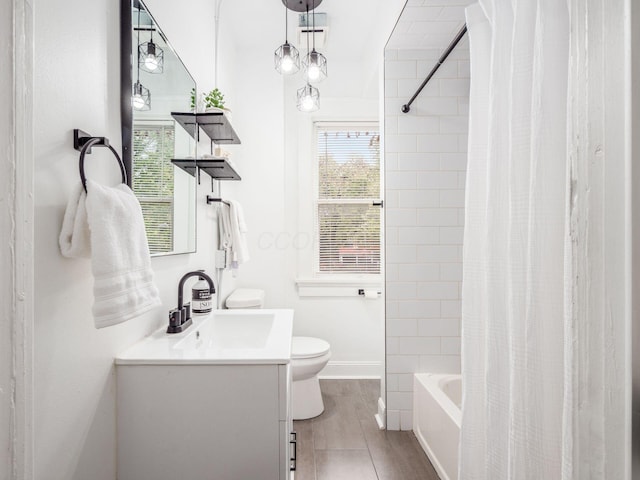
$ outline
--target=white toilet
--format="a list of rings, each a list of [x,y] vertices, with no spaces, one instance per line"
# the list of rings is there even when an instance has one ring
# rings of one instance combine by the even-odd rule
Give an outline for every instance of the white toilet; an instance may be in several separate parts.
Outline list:
[[[292,339],[292,358],[291,362],[292,382],[292,412],[294,420],[301,420],[316,417],[324,411],[324,406],[319,385],[318,374],[326,365],[331,356],[329,343],[322,339],[311,337],[294,337]],[[230,309],[245,308],[262,308],[264,303],[264,290],[254,289],[238,288],[225,301],[226,307]]]

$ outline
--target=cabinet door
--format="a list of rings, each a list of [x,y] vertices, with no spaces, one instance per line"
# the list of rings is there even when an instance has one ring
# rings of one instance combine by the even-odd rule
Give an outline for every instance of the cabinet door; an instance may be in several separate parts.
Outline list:
[[[148,365],[118,366],[117,411],[117,444],[118,480],[127,480],[282,480],[282,459],[287,453],[288,443],[282,441],[281,424],[287,422],[277,419],[280,404],[278,367],[274,365],[190,365],[180,366]]]

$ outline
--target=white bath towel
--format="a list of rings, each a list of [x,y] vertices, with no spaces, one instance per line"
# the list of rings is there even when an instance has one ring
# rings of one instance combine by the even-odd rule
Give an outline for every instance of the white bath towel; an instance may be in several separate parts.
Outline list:
[[[231,228],[233,261],[238,264],[242,264],[250,259],[245,235],[248,230],[246,224],[242,207],[240,203],[234,200],[230,200],[229,203],[231,204],[229,213]]]
[[[80,185],[75,189],[67,207],[60,236],[60,245],[63,256],[75,258],[91,256],[94,279],[94,298],[93,313],[96,329],[118,324],[136,317],[161,304],[158,291],[154,283],[146,234],[140,204],[131,189],[123,184],[113,187],[106,187],[87,180],[87,195]]]

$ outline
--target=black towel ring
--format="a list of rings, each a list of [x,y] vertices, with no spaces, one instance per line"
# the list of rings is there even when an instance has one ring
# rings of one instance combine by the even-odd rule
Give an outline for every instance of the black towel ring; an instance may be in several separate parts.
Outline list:
[[[91,153],[91,147],[96,146],[103,146],[109,148],[109,149],[117,159],[121,172],[122,178],[122,183],[127,184],[127,176],[124,164],[117,152],[103,137],[92,137],[86,140],[80,151],[79,164],[79,170],[81,181],[86,194],[87,191],[85,171],[84,170],[84,162],[85,154]]]

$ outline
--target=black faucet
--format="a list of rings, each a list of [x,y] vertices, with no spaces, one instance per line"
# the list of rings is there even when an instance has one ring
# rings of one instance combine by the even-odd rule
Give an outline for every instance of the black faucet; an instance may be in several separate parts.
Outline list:
[[[185,330],[192,324],[191,313],[191,307],[190,303],[183,305],[183,289],[185,281],[189,278],[195,276],[201,277],[205,279],[209,285],[210,292],[215,290],[213,282],[211,278],[201,270],[187,273],[181,279],[178,286],[178,307],[169,312],[169,325],[167,329],[167,333],[179,333]]]

